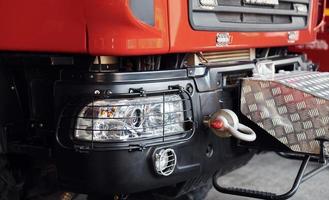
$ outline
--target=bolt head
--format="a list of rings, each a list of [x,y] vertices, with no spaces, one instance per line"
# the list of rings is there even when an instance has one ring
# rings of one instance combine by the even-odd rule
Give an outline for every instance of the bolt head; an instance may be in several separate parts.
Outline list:
[[[94,93],[96,95],[100,95],[101,92],[99,90],[95,90]]]
[[[112,93],[112,91],[111,90],[107,90],[106,93],[106,95],[111,95]]]

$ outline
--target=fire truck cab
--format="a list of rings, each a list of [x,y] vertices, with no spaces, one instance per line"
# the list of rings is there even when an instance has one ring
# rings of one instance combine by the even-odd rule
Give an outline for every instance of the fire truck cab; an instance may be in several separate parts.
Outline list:
[[[195,199],[203,199],[211,186],[211,179],[215,173],[220,176],[246,164],[256,152],[249,147],[265,145],[269,148],[289,149],[267,134],[259,134],[251,121],[243,117],[240,110],[241,79],[251,77],[258,69],[265,70],[267,65],[258,65],[265,62],[270,63],[271,71],[314,71],[317,67],[301,54],[291,53],[287,47],[306,44],[313,41],[322,25],[322,17],[325,4],[324,0],[105,0],[32,0],[28,1],[12,0],[0,0],[0,200],[37,199],[58,191],[68,191],[62,198],[72,199],[78,193],[88,194],[90,199],[110,198],[119,199],[176,199],[191,196]]]

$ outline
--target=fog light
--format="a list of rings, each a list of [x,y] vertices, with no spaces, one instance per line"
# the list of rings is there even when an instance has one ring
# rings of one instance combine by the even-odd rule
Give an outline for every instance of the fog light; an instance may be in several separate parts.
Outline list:
[[[177,160],[176,154],[175,153],[173,149],[162,149],[158,154],[157,152],[155,156],[154,163],[155,169],[158,174],[163,176],[167,176],[171,175],[174,171],[176,166]]]

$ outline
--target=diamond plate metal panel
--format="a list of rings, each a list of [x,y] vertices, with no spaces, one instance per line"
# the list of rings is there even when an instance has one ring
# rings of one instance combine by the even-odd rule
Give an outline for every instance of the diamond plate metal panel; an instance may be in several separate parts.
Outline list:
[[[243,80],[241,100],[241,112],[282,143],[287,146],[293,151],[303,153],[320,154],[320,145],[315,139],[318,137],[329,136],[329,73],[311,72],[292,72],[285,74],[280,74],[276,75],[272,78],[248,78]]]

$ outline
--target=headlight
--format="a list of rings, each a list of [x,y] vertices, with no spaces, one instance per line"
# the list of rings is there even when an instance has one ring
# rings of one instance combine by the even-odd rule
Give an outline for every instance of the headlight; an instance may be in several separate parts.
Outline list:
[[[80,140],[104,142],[119,141],[129,141],[142,138],[153,138],[174,135],[185,131],[184,124],[184,110],[183,99],[178,95],[167,95],[165,96],[141,97],[137,98],[121,99],[109,99],[99,100],[91,103],[82,109],[78,116],[75,128],[75,138]]]

